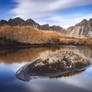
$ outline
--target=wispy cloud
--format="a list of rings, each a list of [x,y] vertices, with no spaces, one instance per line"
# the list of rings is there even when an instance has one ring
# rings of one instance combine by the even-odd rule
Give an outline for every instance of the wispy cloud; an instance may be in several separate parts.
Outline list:
[[[44,23],[42,22],[44,21],[40,20],[39,19],[40,23],[44,24],[47,23],[49,23],[51,25],[56,24],[54,25],[59,25],[65,28],[67,28],[71,26],[74,26],[75,24],[80,22],[84,19],[88,19],[88,21],[91,17],[92,19],[92,14],[87,14],[89,15],[78,15],[77,17],[77,14],[75,18],[73,17],[65,18],[61,16],[54,16],[44,19],[45,23]],[[72,14],[71,16],[73,16]]]
[[[63,21],[59,21],[62,20],[64,21],[65,19],[66,22],[70,20],[69,19],[67,20],[62,17],[61,16],[57,18],[56,13],[58,11],[62,12],[62,11],[73,8],[83,6],[92,4],[92,0],[14,0],[17,4],[16,8],[12,9],[11,13],[12,11],[17,16],[21,17],[25,19],[30,18],[43,20],[45,23],[46,22],[48,21],[45,21],[43,19],[49,18],[53,19],[53,21],[57,19],[57,22],[60,22],[58,23],[56,24],[59,24]],[[49,20],[50,22],[50,19]]]

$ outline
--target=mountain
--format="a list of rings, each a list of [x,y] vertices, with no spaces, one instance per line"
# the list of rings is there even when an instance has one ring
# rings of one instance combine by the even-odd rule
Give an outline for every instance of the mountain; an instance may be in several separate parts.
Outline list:
[[[0,26],[7,25],[9,23],[5,20],[1,20],[0,22]]]
[[[35,28],[39,29],[39,27],[40,25],[30,18],[31,19],[28,19],[20,24],[22,26],[31,26]]]
[[[11,19],[8,20],[8,25],[15,26],[19,25],[24,22],[24,20],[18,17],[17,18]]]
[[[57,32],[60,32],[65,34],[66,32],[67,31],[63,28],[62,27],[53,25],[54,26],[50,26],[50,30],[56,31],[57,29]]]
[[[15,26],[32,26],[32,27],[37,29],[40,30],[54,31],[55,31],[63,33],[65,32],[65,29],[59,26],[54,26],[56,25],[52,26],[48,26],[50,25],[48,24],[41,25],[36,22],[30,18],[30,19],[25,20],[21,19],[23,18],[17,17],[13,19],[9,19],[8,21],[4,20],[1,20],[0,22],[0,26],[6,25]]]
[[[54,26],[49,26],[49,24],[44,24],[46,25],[40,25],[40,28],[38,29],[43,30],[54,31],[62,33],[65,33],[67,31],[65,29],[59,26],[53,25]]]
[[[70,36],[79,37],[89,37],[90,38],[91,37],[92,39],[92,19],[88,20],[85,19],[83,20],[79,23],[74,26],[68,28],[67,30],[67,34],[70,34]]]
[[[79,23],[74,26],[72,26],[67,29],[61,28],[63,27],[57,26],[55,25],[51,26],[48,24],[41,25],[30,18],[30,19],[25,20],[21,19],[23,18],[17,17],[13,19],[9,19],[8,21],[4,20],[1,20],[0,22],[0,26],[6,25],[13,26],[31,26],[36,29],[39,30],[54,31],[64,34],[67,34],[68,36],[77,37],[85,37],[92,38],[92,19],[88,20],[85,19],[83,20]]]
[[[92,17],[89,21],[90,26],[92,27]]]

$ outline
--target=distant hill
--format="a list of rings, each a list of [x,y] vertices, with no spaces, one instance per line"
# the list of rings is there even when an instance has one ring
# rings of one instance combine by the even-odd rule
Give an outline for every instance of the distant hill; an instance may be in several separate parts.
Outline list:
[[[50,26],[48,25],[50,24],[47,24],[41,25],[36,22],[30,18],[31,19],[23,20],[22,18],[19,17],[12,19],[7,20],[9,21],[3,20],[0,21],[0,26],[8,25],[11,26],[31,26],[37,29],[42,30],[53,31],[62,32],[60,33],[65,33],[65,29],[59,26],[54,26],[56,25]]]

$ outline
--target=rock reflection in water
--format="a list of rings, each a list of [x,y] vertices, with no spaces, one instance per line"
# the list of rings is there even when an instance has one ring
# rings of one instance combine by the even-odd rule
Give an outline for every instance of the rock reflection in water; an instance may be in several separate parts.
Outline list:
[[[55,76],[51,76],[48,78],[53,79],[53,78],[58,79],[64,77],[68,77],[76,75],[81,73],[85,71],[86,68],[85,68],[83,69],[82,69],[78,71],[71,72],[62,74]]]
[[[90,63],[90,61],[83,55],[79,53],[73,51],[65,50],[64,51],[59,49],[60,50],[52,51],[47,52],[49,51],[47,51],[39,55],[41,56],[32,62],[28,64],[23,66],[23,67],[18,70],[16,74],[17,78],[21,79],[25,81],[29,81],[29,80],[38,76],[45,77],[49,77],[56,76],[67,73],[81,71],[85,69]]]

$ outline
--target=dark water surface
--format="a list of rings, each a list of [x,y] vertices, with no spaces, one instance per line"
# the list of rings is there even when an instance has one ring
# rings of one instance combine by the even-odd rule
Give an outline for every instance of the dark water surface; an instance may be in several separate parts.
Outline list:
[[[60,75],[56,77],[50,77],[46,78],[44,77],[34,78],[29,81],[24,81],[17,78],[16,77],[16,73],[19,68],[28,63],[41,56],[44,56],[47,52],[48,54],[55,51],[64,50],[71,50],[78,53],[82,54],[87,57],[90,61],[91,63],[92,61],[92,48],[88,47],[64,47],[66,46],[59,48],[34,48],[16,49],[0,49],[0,92],[92,92],[92,68],[90,65],[86,70],[79,72],[74,72],[69,74],[61,75]]]

